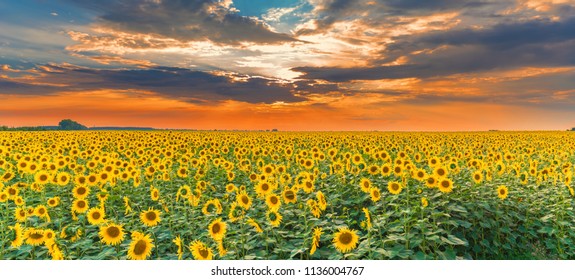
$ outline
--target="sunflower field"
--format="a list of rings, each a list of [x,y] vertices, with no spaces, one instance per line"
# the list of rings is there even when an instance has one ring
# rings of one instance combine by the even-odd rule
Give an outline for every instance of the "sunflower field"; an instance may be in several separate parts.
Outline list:
[[[265,259],[575,259],[575,226],[573,177],[575,158],[575,132],[493,132],[453,133],[331,132],[194,132],[172,131],[131,132],[6,132],[0,133],[0,259],[109,260],[140,259],[211,259]]]

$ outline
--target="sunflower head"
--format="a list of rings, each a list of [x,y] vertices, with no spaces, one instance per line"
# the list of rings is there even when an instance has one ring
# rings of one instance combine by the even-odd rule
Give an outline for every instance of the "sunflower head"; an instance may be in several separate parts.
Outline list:
[[[337,250],[342,253],[346,253],[354,249],[357,245],[359,238],[355,230],[351,230],[346,227],[339,229],[334,235],[333,241],[332,241]]]
[[[210,223],[208,227],[208,230],[211,237],[215,240],[222,240],[224,237],[226,233],[227,227],[226,223],[221,221],[221,218],[218,218]]]
[[[93,208],[89,210],[87,215],[88,221],[90,224],[95,225],[101,224],[105,222],[105,212],[103,209],[99,208]]]
[[[195,260],[212,260],[213,258],[213,254],[212,249],[206,246],[203,242],[196,240],[190,244],[189,248]]]
[[[155,246],[152,239],[151,239],[150,235],[145,235],[135,231],[132,235],[132,241],[130,244],[128,251],[128,258],[134,260],[144,260],[148,258],[151,254],[152,250]]]
[[[390,181],[388,184],[388,191],[393,194],[396,195],[402,192],[403,186],[398,182],[394,181]]]
[[[501,200],[503,200],[507,198],[508,194],[508,189],[506,186],[500,185],[497,190],[498,196]]]
[[[155,226],[158,225],[161,220],[159,211],[152,208],[150,208],[146,211],[143,211],[140,215],[141,222],[145,225],[149,227]]]
[[[123,228],[121,225],[115,224],[112,223],[105,226],[101,226],[99,231],[99,235],[101,239],[102,242],[108,245],[117,245],[121,243],[124,239],[124,233]]]

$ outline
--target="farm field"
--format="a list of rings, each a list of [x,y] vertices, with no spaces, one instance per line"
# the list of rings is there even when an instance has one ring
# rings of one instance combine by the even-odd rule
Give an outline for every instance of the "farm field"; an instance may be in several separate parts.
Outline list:
[[[573,176],[575,159],[575,132],[473,132],[435,133],[353,132],[202,132],[158,131],[145,132],[0,132],[0,259],[108,260],[139,259],[185,260],[222,259],[231,260],[326,259],[575,259],[575,228]]]

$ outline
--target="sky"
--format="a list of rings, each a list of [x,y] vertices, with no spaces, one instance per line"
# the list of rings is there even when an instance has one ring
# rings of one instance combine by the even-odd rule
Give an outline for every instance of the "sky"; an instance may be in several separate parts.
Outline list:
[[[162,128],[252,130],[271,129],[304,131],[313,130],[445,131],[500,130],[565,130],[575,126],[575,0],[206,0],[20,0],[0,2],[0,125],[15,126],[55,125],[62,119],[70,118],[88,126],[137,126]]]

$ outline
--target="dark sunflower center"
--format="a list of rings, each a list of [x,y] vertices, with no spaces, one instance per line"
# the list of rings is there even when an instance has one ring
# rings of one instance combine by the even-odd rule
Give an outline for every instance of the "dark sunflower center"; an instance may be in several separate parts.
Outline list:
[[[393,170],[397,173],[400,173],[401,172],[401,168],[399,167],[397,167]]]
[[[350,244],[352,240],[352,236],[351,233],[347,232],[343,232],[339,237],[339,242],[345,245],[346,245]]]
[[[77,192],[78,195],[83,195],[85,194],[87,190],[84,188],[82,187],[78,189]]]
[[[506,192],[505,189],[501,189],[500,192],[501,195],[505,195]]]
[[[43,234],[37,233],[32,233],[30,236],[31,239],[36,239],[34,240],[42,239],[44,237]]]
[[[87,179],[92,183],[96,181],[96,177],[95,176],[91,176]]]
[[[364,185],[365,188],[369,188],[369,182],[368,181],[364,181],[363,185]]]
[[[151,221],[152,221],[156,220],[157,216],[155,212],[151,211],[146,213],[146,218]]]
[[[269,189],[269,185],[267,184],[263,184],[262,186],[262,190],[265,191],[267,191]]]
[[[202,258],[207,258],[209,255],[209,251],[205,248],[203,248],[199,250],[199,253]]]
[[[221,227],[219,223],[217,223],[213,225],[212,228],[212,232],[213,234],[217,234],[221,231]]]
[[[312,183],[308,181],[307,183],[306,181],[306,187],[308,188],[312,188],[313,187]]]
[[[294,199],[294,195],[293,191],[287,191],[285,195],[286,198],[290,200]]]
[[[278,202],[278,198],[274,196],[270,197],[270,202],[273,204],[277,204]]]
[[[383,170],[384,173],[388,173],[389,172],[389,168],[388,167],[384,167]]]
[[[445,173],[446,172],[442,169],[438,169],[437,173],[439,174],[437,175],[443,176]]]
[[[477,181],[478,179],[479,181],[480,177],[479,175],[475,175],[475,177],[474,177]]]
[[[101,216],[102,215],[98,212],[94,212],[92,215],[92,218],[96,220],[100,218]]]
[[[244,195],[245,196],[242,196],[241,200],[244,204],[248,204],[249,203],[249,199],[248,197]]]
[[[77,205],[79,208],[84,208],[86,205],[85,201],[79,201],[78,200]]]
[[[41,174],[39,178],[40,180],[41,181],[46,181],[48,179],[46,175],[42,174],[42,176]]]
[[[376,172],[377,171],[377,167],[371,167],[370,170],[372,172]]]
[[[48,239],[52,239],[53,235],[53,234],[49,232],[47,233],[46,234],[46,238]]]
[[[423,172],[418,172],[418,177],[423,178],[421,177],[425,177],[424,176]]]
[[[118,227],[114,226],[111,226],[106,229],[106,231],[107,235],[111,237],[111,238],[115,238],[119,236],[120,235],[120,231]]]
[[[399,190],[399,185],[395,183],[391,185],[392,190],[396,191]]]
[[[45,209],[41,208],[38,210],[39,215],[40,214],[41,215],[45,214]]]
[[[448,188],[450,184],[449,183],[448,181],[442,181],[441,183],[442,187],[447,188]]]
[[[8,191],[10,195],[16,195],[16,190],[12,188],[10,189],[8,190],[10,191]]]
[[[272,172],[271,167],[270,169],[269,167],[265,169],[266,174],[267,173],[271,173]]]
[[[378,198],[380,195],[379,191],[376,189],[372,191],[372,193],[374,197]]]
[[[139,240],[136,244],[134,250],[134,254],[137,255],[143,255],[145,252],[147,248],[147,243],[143,240]]]
[[[430,184],[434,184],[435,183],[435,179],[431,178],[429,178],[427,182]]]

